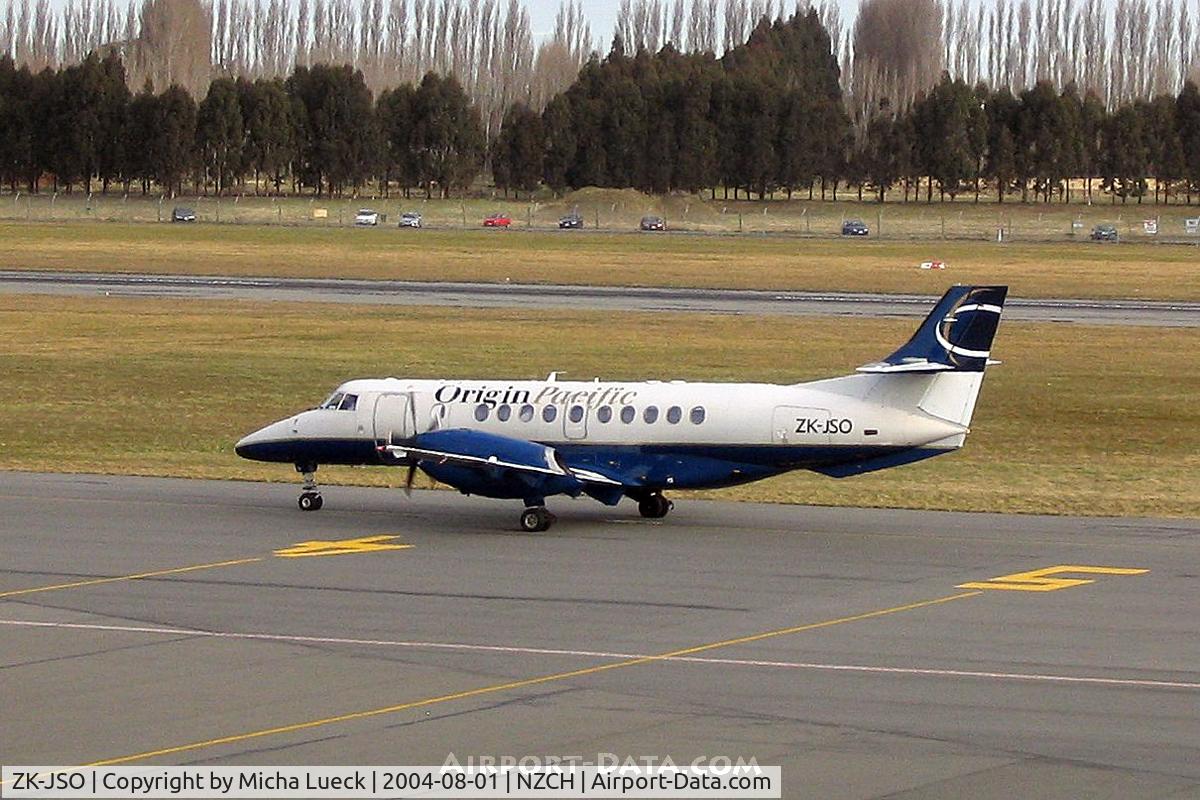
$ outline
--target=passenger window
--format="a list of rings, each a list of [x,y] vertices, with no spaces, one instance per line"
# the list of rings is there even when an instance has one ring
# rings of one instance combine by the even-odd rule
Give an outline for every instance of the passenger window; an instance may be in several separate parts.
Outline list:
[[[497,410],[497,418],[502,422],[507,422],[511,416],[511,407],[506,404],[501,404]]]
[[[651,405],[646,408],[643,413],[643,419],[648,424],[652,424],[656,422],[659,416],[659,412],[656,406]]]
[[[633,406],[623,406],[620,413],[620,418],[623,423],[628,424],[634,420],[636,412]]]
[[[543,409],[542,416],[543,420],[548,423],[553,422],[557,416],[557,408],[553,405],[548,405]]]
[[[706,413],[704,408],[699,406],[693,408],[690,413],[690,420],[693,424],[698,425],[702,424],[705,421]]]
[[[357,399],[358,399],[357,395],[350,394],[346,394],[340,404],[338,409],[352,411],[356,409]]]
[[[584,416],[584,408],[580,405],[575,405],[570,408],[568,415],[571,423],[578,423],[582,421]]]
[[[525,404],[520,408],[519,415],[520,420],[527,423],[533,421],[535,410],[533,406],[529,404]]]
[[[489,407],[485,404],[478,404],[474,411],[474,417],[477,421],[482,422],[488,418],[489,414]]]
[[[682,417],[682,409],[677,406],[671,406],[666,413],[666,418],[668,423],[673,424],[679,423]]]
[[[604,423],[610,422],[612,418],[612,409],[608,406],[602,406],[597,411],[597,418],[599,422]]]

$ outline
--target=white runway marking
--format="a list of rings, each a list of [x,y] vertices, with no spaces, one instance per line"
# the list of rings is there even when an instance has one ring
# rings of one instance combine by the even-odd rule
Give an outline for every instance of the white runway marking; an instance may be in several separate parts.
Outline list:
[[[494,652],[527,655],[549,655],[614,659],[620,660],[650,658],[657,660],[716,665],[743,666],[841,672],[963,678],[1162,689],[1200,690],[1200,682],[1171,681],[1025,673],[819,663],[690,656],[658,657],[649,654],[477,644],[363,639],[256,633],[223,632],[179,628],[29,621],[0,619],[0,625],[15,627],[66,629],[165,635],[183,635],[209,638],[303,644],[328,644],[478,652]]]

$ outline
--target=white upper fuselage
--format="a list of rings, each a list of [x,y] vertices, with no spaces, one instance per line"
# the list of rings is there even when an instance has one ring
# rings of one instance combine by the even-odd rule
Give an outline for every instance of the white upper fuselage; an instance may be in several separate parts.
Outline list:
[[[682,445],[921,446],[953,437],[960,440],[965,428],[912,407],[900,408],[838,392],[839,381],[854,381],[863,386],[876,379],[865,375],[798,385],[662,382],[438,380],[388,378],[351,380],[339,386],[334,396],[354,395],[353,409],[317,408],[284,420],[258,432],[272,437],[291,438],[383,440],[410,436],[430,430],[464,428],[536,442],[608,445]]]

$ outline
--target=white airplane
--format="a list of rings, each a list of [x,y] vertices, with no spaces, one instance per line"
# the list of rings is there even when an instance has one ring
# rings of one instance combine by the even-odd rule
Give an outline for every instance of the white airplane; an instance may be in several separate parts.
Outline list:
[[[733,486],[801,468],[839,478],[914,462],[958,449],[964,442],[987,364],[1008,288],[1003,286],[956,286],[948,290],[910,340],[882,361],[861,366],[853,375],[793,385],[739,383],[560,381],[554,372],[544,381],[361,379],[343,383],[322,405],[271,424],[239,440],[235,452],[248,459],[294,464],[305,480],[298,507],[308,512],[323,507],[313,475],[320,464],[405,466],[408,491],[417,468],[466,494],[524,501],[519,527],[527,532],[546,531],[556,518],[544,507],[547,496],[585,494],[610,506],[631,497],[644,517],[663,518],[673,507],[663,491]]]

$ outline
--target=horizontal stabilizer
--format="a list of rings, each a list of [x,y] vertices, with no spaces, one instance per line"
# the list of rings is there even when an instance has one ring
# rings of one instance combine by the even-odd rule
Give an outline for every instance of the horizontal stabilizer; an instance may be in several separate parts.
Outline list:
[[[896,364],[885,362],[876,362],[858,367],[857,371],[863,373],[881,374],[900,373],[933,373],[954,370],[951,365],[932,362],[925,360],[914,360]]]

